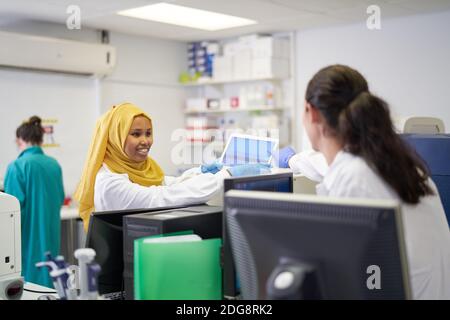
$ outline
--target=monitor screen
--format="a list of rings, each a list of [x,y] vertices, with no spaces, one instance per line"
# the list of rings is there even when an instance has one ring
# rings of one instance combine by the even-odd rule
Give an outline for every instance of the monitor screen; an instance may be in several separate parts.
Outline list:
[[[226,166],[231,166],[252,163],[260,163],[269,164],[272,156],[272,152],[278,143],[273,139],[265,139],[256,137],[235,135],[230,137],[221,159],[223,164]]]
[[[274,174],[254,176],[238,177],[227,179],[224,180],[224,192],[231,190],[243,190],[264,191],[290,193],[293,192],[293,173],[280,173],[278,174]],[[223,220],[223,255],[224,259],[223,278],[224,298],[233,299],[239,296],[240,292],[240,284],[239,280],[236,276],[235,267],[228,237],[228,232],[226,226],[225,212],[224,211]]]
[[[407,299],[411,297],[409,282],[409,277],[399,202],[388,200],[342,199],[297,194],[291,195],[275,193],[232,190],[225,195],[225,208],[230,240],[244,299]]]
[[[123,217],[130,215],[144,213],[150,213],[154,211],[160,211],[166,209],[180,208],[186,206],[177,206],[179,207],[155,208],[149,209],[147,208],[139,209],[95,212],[91,213],[85,247],[94,249],[96,253],[95,261],[100,265],[101,269],[98,279],[99,293],[101,294],[124,291],[124,286],[123,273],[124,269],[123,246]]]

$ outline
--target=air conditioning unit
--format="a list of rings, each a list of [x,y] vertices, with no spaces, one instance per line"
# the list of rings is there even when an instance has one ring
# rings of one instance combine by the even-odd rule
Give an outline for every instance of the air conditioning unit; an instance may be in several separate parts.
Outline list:
[[[115,65],[116,59],[116,51],[113,46],[102,44],[88,43],[69,40],[3,32],[0,32],[0,66],[7,67],[28,69],[57,72],[90,75],[107,75],[111,73]]]

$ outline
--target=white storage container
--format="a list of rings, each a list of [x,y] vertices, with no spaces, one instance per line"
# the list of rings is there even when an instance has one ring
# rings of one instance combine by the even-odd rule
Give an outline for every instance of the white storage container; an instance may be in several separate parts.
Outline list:
[[[252,78],[258,79],[261,78],[286,78],[290,76],[290,71],[289,60],[285,59],[271,58],[260,58],[252,60]]]
[[[188,98],[186,101],[186,111],[198,111],[207,110],[207,99],[205,98]]]
[[[268,58],[270,57],[282,59],[289,59],[290,53],[289,39],[270,37],[263,37],[255,40],[252,46],[252,52],[253,58]]]

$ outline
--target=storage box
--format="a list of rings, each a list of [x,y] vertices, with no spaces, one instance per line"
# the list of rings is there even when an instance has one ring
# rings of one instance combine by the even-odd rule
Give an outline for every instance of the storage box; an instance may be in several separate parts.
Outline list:
[[[248,49],[247,50],[243,50],[238,54],[236,54],[233,58],[233,75],[232,79],[235,80],[243,80],[250,79],[252,76],[252,58],[251,51],[252,50]]]
[[[270,57],[282,59],[289,59],[290,55],[290,45],[288,39],[271,37],[262,37],[255,40],[252,46],[252,54],[253,58],[268,58]]]
[[[213,76],[214,80],[219,81],[227,81],[232,79],[233,63],[233,58],[228,56],[216,56],[213,61]]]
[[[285,59],[271,58],[259,58],[252,60],[252,78],[285,78],[289,77],[290,73],[290,69],[289,60]]]
[[[197,117],[191,116],[186,118],[186,127],[189,128],[204,128],[202,129],[209,128],[214,128],[218,125],[216,119],[208,117]]]
[[[207,99],[205,98],[188,98],[186,101],[186,111],[202,111],[207,110]]]
[[[227,110],[231,109],[231,102],[229,98],[223,98],[221,99],[220,100],[220,110]]]

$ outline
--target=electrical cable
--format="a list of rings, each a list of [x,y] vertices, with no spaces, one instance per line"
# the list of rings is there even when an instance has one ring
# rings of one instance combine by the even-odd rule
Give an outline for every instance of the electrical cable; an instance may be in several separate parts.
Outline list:
[[[57,292],[55,291],[51,292],[47,291],[38,291],[24,288],[23,290],[26,291],[34,293],[50,294],[57,294]]]

